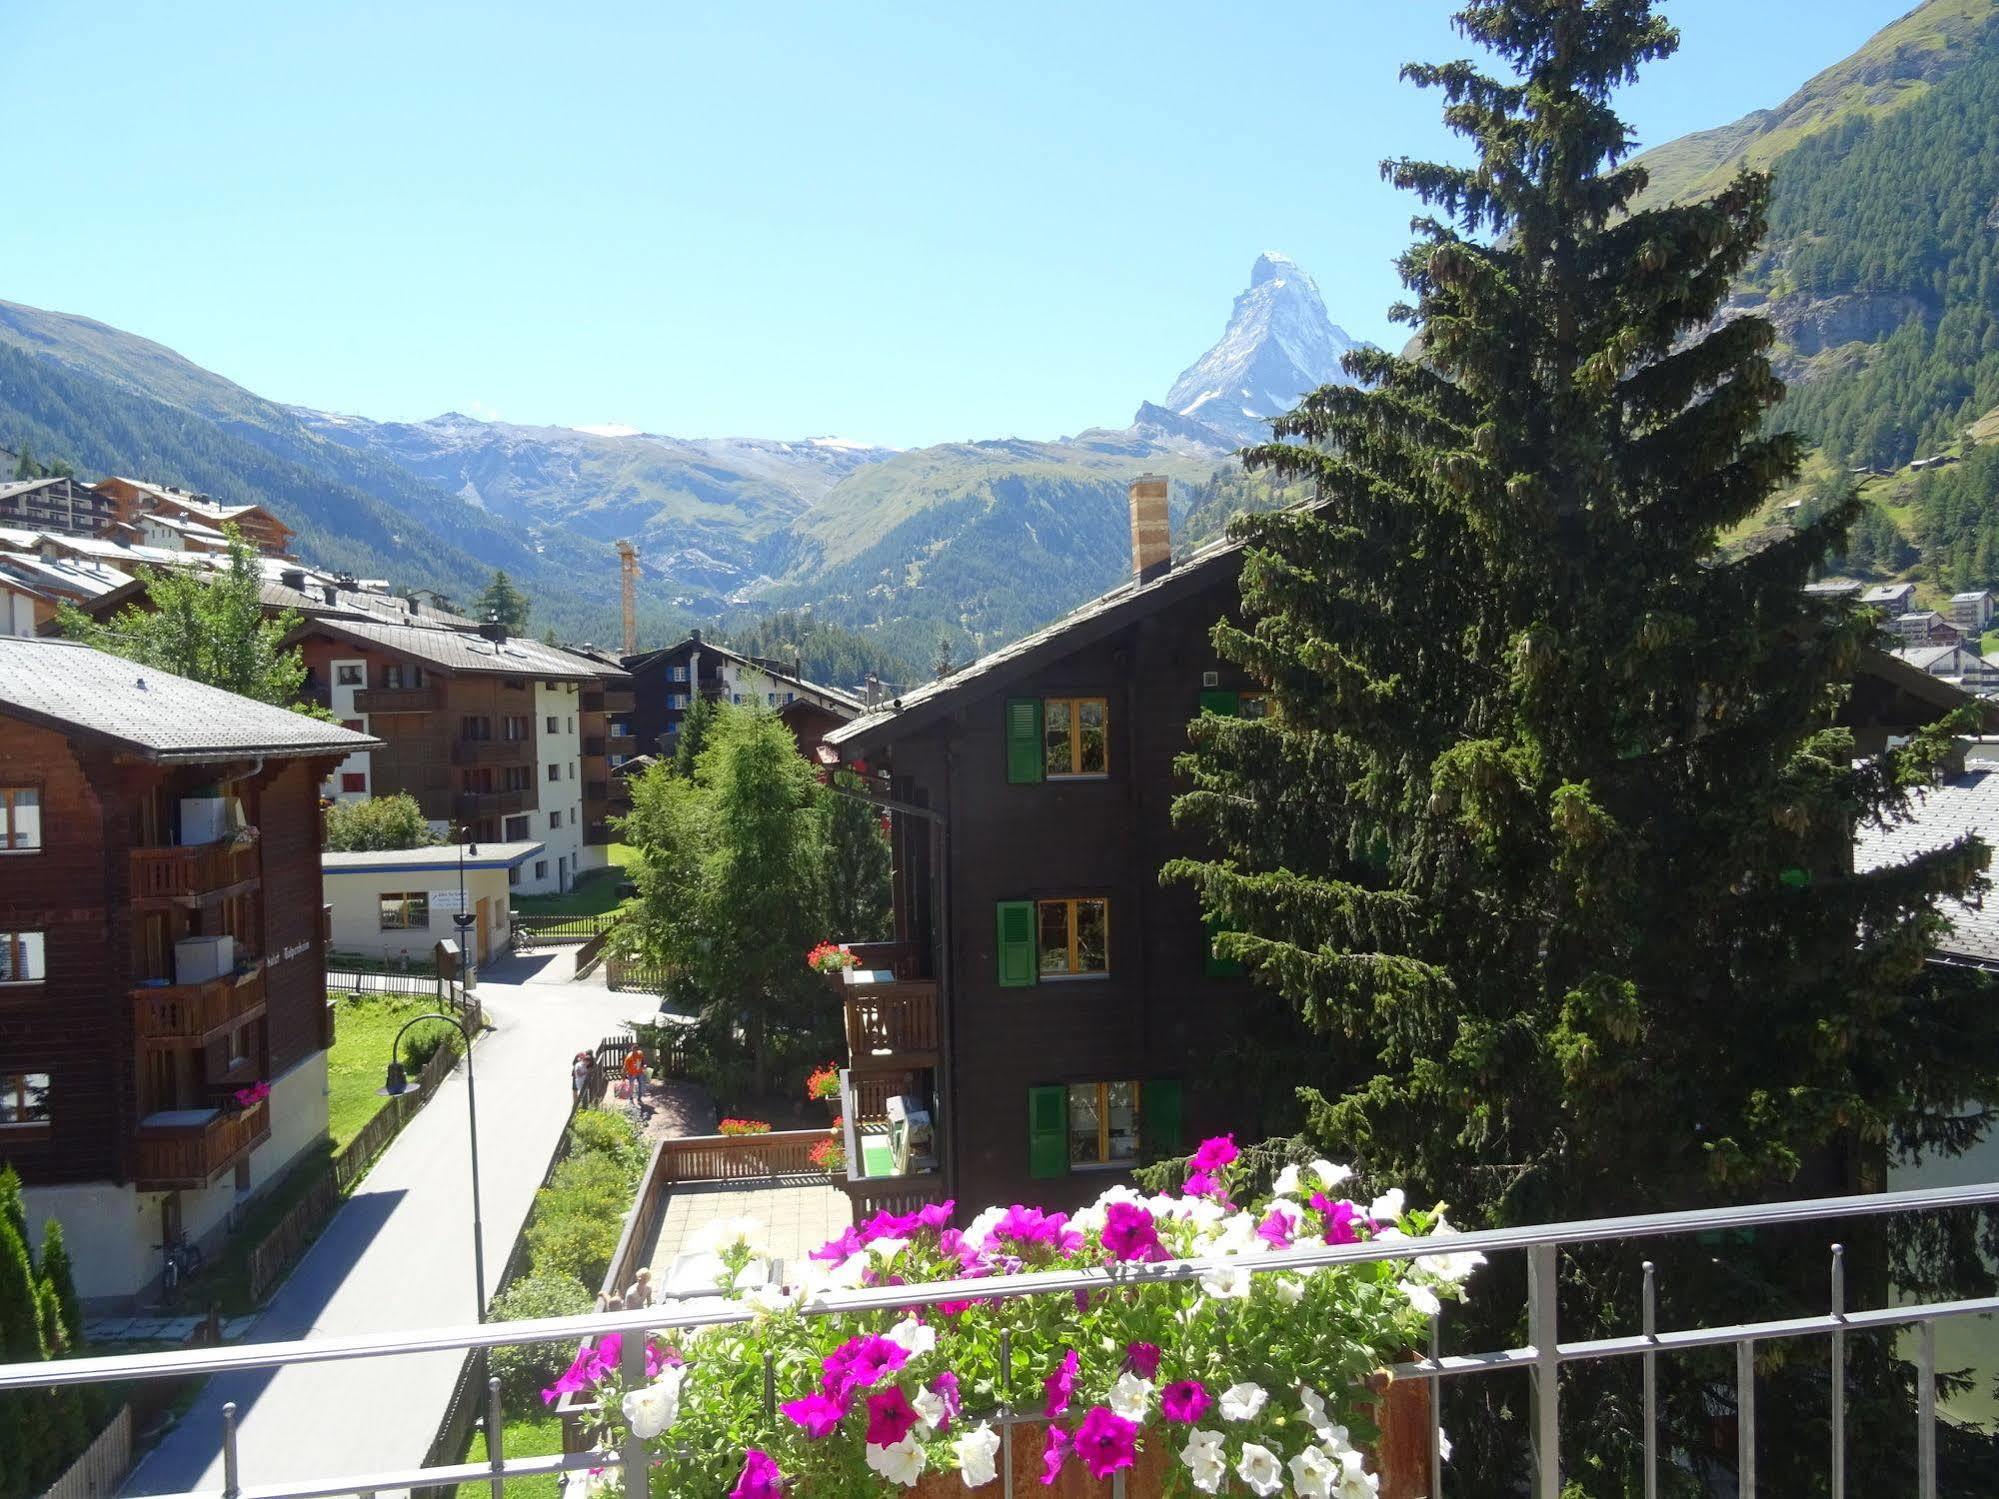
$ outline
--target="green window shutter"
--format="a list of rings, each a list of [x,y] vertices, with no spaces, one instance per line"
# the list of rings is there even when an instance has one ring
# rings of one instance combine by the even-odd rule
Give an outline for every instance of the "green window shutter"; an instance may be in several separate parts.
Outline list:
[[[1069,1157],[1067,1136],[1067,1088],[1060,1086],[1037,1086],[1029,1089],[1029,1123],[1030,1175],[1037,1179],[1061,1177],[1069,1173]]]
[[[1203,690],[1200,695],[1200,707],[1202,711],[1230,717],[1240,716],[1240,693],[1235,691],[1213,690]]]
[[[1041,699],[1036,698],[1015,698],[1006,700],[1005,709],[1007,778],[1010,784],[1040,783],[1044,778],[1043,715]]]
[[[1220,957],[1214,950],[1213,939],[1216,928],[1212,922],[1203,921],[1205,939],[1204,972],[1207,977],[1215,978],[1241,976],[1246,970],[1244,965],[1238,960]]]
[[[997,983],[1003,987],[1029,987],[1036,983],[1037,961],[1035,946],[1035,909],[1032,901],[1007,901],[997,903]]]
[[[1146,1081],[1141,1090],[1141,1148],[1145,1159],[1156,1160],[1177,1155],[1181,1152],[1182,1120],[1182,1087],[1178,1080]]]

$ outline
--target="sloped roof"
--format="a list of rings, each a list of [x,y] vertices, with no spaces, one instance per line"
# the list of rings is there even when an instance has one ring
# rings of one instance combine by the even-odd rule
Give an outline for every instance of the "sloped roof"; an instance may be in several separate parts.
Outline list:
[[[713,640],[689,636],[672,645],[621,658],[626,667],[635,671],[656,658],[675,655],[691,647],[729,659],[797,689],[817,695],[835,706],[858,714],[864,707],[862,701],[851,693],[816,682],[789,671],[770,659],[751,656]]]
[[[446,672],[582,681],[624,674],[622,668],[606,665],[524,637],[510,637],[499,643],[475,633],[413,625],[393,625],[337,616],[325,616],[309,621],[291,634],[294,640],[313,633],[326,633],[403,654]]]
[[[383,746],[378,739],[64,640],[35,637],[0,637],[0,713],[90,740],[109,743],[151,761],[205,761],[259,755],[268,757],[335,756]]]
[[[1948,846],[1966,835],[1977,834],[1999,847],[1999,762],[1984,764],[1974,761],[1967,770],[1915,795],[1913,819],[1889,827],[1863,826],[1855,837],[1855,870],[1865,872]],[[1999,902],[1978,906],[1954,900],[1941,902],[1940,909],[1950,917],[1954,929],[1938,943],[1939,955],[1964,961],[1999,964]]]
[[[325,874],[431,870],[456,870],[460,864],[460,845],[442,844],[411,849],[322,852],[321,868]],[[546,849],[542,842],[530,840],[465,844],[463,867],[469,870],[516,867]]]

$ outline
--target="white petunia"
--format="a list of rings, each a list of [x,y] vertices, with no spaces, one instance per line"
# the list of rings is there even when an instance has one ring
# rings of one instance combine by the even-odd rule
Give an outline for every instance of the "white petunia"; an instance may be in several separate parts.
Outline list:
[[[1089,1206],[1078,1210],[1069,1217],[1068,1228],[1088,1236],[1100,1234],[1107,1221],[1107,1214],[1101,1207]]]
[[[1272,1190],[1279,1195],[1293,1195],[1301,1189],[1302,1179],[1300,1166],[1293,1164],[1286,1164],[1273,1181]]]
[[[678,1419],[681,1387],[686,1371],[682,1365],[664,1369],[658,1380],[624,1396],[620,1408],[633,1435],[644,1440],[655,1440]]]
[[[1399,1188],[1394,1188],[1374,1199],[1368,1210],[1368,1217],[1379,1223],[1394,1223],[1399,1221],[1403,1214],[1405,1202],[1405,1192]]]
[[[1340,1464],[1317,1447],[1307,1447],[1289,1460],[1294,1492],[1308,1499],[1328,1499],[1341,1475]]]
[[[1353,1175],[1352,1167],[1345,1165],[1337,1165],[1325,1159],[1316,1159],[1310,1165],[1309,1169],[1323,1189],[1330,1190],[1345,1182]]]
[[[891,1265],[910,1242],[906,1239],[884,1237],[873,1240],[868,1246],[868,1251],[879,1257],[883,1265]]]
[[[1284,1478],[1283,1469],[1274,1453],[1267,1448],[1255,1443],[1246,1443],[1242,1448],[1236,1471],[1253,1492],[1260,1496],[1269,1496],[1283,1488]]]
[[[1092,1205],[1100,1212],[1115,1204],[1145,1206],[1154,1211],[1153,1204],[1161,1199],[1150,1198],[1130,1186],[1115,1185],[1102,1192]]]
[[[764,1226],[760,1220],[749,1216],[732,1216],[704,1226],[689,1236],[686,1248],[693,1251],[720,1254],[740,1246],[748,1248],[758,1256],[763,1252],[761,1242]]]
[[[1237,1383],[1222,1393],[1219,1403],[1220,1413],[1225,1420],[1239,1422],[1253,1419],[1263,1407],[1267,1399],[1267,1392],[1259,1385],[1246,1381]]]
[[[989,1207],[972,1219],[964,1232],[965,1243],[976,1248],[982,1248],[994,1228],[1007,1218],[1007,1210],[999,1207]]]
[[[948,1409],[944,1398],[927,1387],[922,1387],[909,1403],[917,1413],[921,1428],[925,1433],[933,1431],[947,1419]]]
[[[1296,1306],[1301,1302],[1305,1293],[1304,1281],[1296,1275],[1280,1274],[1268,1278],[1268,1282],[1277,1299],[1285,1306]]]
[[[1341,1454],[1341,1470],[1339,1484],[1335,1492],[1339,1499],[1376,1499],[1379,1491],[1379,1477],[1365,1471],[1363,1456],[1359,1451],[1350,1449]]]
[[[1252,1273],[1242,1264],[1231,1261],[1213,1267],[1203,1273],[1200,1279],[1201,1288],[1207,1296],[1217,1299],[1246,1299],[1252,1292]]]
[[[744,1294],[742,1299],[757,1310],[770,1315],[787,1309],[801,1299],[802,1291],[781,1286],[766,1284],[754,1288]]]
[[[1221,1224],[1219,1234],[1212,1239],[1211,1248],[1214,1253],[1233,1256],[1258,1253],[1266,1250],[1271,1246],[1256,1233],[1257,1221],[1246,1212],[1239,1212],[1230,1216]]]
[[[867,1443],[865,1460],[868,1467],[889,1481],[907,1487],[914,1487],[927,1466],[927,1453],[911,1431],[896,1443],[885,1446]]]
[[[1441,1460],[1447,1462],[1451,1459],[1452,1444],[1447,1434],[1440,1429],[1438,1433],[1438,1449]]]
[[[1417,1259],[1414,1263],[1416,1268],[1432,1279],[1451,1285],[1461,1284],[1475,1270],[1486,1263],[1485,1256],[1477,1251],[1461,1252],[1427,1256]],[[1445,1237],[1454,1236],[1460,1231],[1447,1223],[1440,1214],[1432,1227],[1431,1235]]]
[[[907,1315],[884,1334],[885,1339],[901,1348],[912,1358],[920,1357],[934,1350],[936,1343],[935,1329]]]
[[[1335,1423],[1321,1428],[1316,1434],[1321,1446],[1334,1458],[1343,1458],[1347,1452],[1355,1450],[1349,1438],[1348,1429],[1343,1425]]]
[[[1153,1388],[1152,1383],[1127,1370],[1110,1390],[1108,1403],[1113,1413],[1126,1420],[1140,1424],[1146,1420]]]
[[[1226,1474],[1223,1433],[1216,1431],[1194,1430],[1180,1453],[1182,1463],[1190,1470],[1194,1486],[1203,1493],[1216,1494]]]
[[[1405,1295],[1412,1307],[1426,1316],[1437,1316],[1441,1309],[1441,1301],[1432,1289],[1411,1280],[1403,1280],[1398,1283],[1398,1289]]]
[[[1299,1393],[1301,1412],[1310,1428],[1316,1433],[1320,1433],[1329,1426],[1329,1416],[1322,1397],[1310,1385],[1301,1385]]]
[[[954,1452],[962,1479],[967,1488],[977,1488],[993,1482],[997,1476],[995,1458],[1002,1441],[988,1424],[981,1423],[978,1427],[962,1434],[954,1441]]]

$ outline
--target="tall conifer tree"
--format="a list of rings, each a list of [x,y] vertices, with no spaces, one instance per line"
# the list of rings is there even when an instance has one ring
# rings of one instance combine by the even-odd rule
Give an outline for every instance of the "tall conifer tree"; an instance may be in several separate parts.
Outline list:
[[[1408,67],[1405,78],[1443,93],[1446,122],[1472,146],[1468,165],[1395,160],[1383,172],[1432,207],[1400,265],[1421,343],[1406,356],[1359,350],[1346,363],[1362,384],[1312,393],[1248,460],[1317,494],[1309,507],[1241,518],[1243,623],[1217,626],[1216,648],[1273,688],[1272,717],[1197,720],[1180,817],[1210,833],[1220,856],[1168,868],[1198,886],[1219,954],[1243,961],[1325,1040],[1303,1064],[1315,1144],[1439,1199],[1472,1224],[1546,1220],[1854,1190],[1889,1142],[1999,1073],[1992,1009],[1951,1015],[1920,981],[1942,898],[1976,888],[1986,851],[1974,841],[1860,876],[1848,870],[1854,825],[1898,813],[1943,735],[1864,761],[1836,717],[1873,625],[1802,592],[1813,566],[1839,549],[1856,512],[1851,497],[1746,558],[1723,553],[1720,538],[1797,472],[1800,442],[1762,428],[1782,389],[1767,360],[1768,323],[1714,318],[1763,231],[1767,179],[1745,172],[1709,201],[1628,214],[1643,181],[1610,93],[1678,43],[1647,0],[1495,0],[1463,6],[1457,27],[1491,62]],[[1666,1259],[1664,1313],[1772,1315],[1790,1284],[1823,1293],[1823,1245],[1794,1262],[1760,1245]],[[1593,1492],[1631,1492],[1635,1385],[1583,1371],[1572,1388],[1591,1418],[1567,1423],[1569,1472]],[[1465,1384],[1459,1478],[1494,1493],[1518,1487],[1521,1427],[1499,1410],[1513,1389]],[[1630,1328],[1637,1306],[1637,1253],[1567,1260],[1564,1338]],[[1686,1364],[1668,1390],[1673,1424],[1689,1445],[1712,1437],[1710,1372]],[[1519,1335],[1512,1272],[1479,1282],[1469,1336]]]

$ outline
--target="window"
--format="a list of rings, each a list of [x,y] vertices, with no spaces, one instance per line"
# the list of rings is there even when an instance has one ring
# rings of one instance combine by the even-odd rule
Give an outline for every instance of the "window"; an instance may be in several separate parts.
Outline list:
[[[547,715],[545,719],[545,732],[551,735],[561,732],[559,726],[560,721],[558,717],[553,715]]]
[[[775,691],[771,691],[766,693],[767,706],[776,706],[777,702],[777,695]]]
[[[407,685],[405,678],[405,667],[399,663],[388,663],[383,670],[383,687],[388,690],[401,690]]]
[[[547,772],[546,779],[551,782],[559,781],[560,777],[560,765],[551,762],[546,768]]]
[[[685,710],[688,706],[688,693],[669,693],[667,699],[667,705],[669,709]]]
[[[491,739],[491,719],[481,715],[466,715],[461,718],[461,739],[471,741],[486,741]]]
[[[671,666],[668,671],[668,681],[673,682],[685,683],[689,680],[688,667],[684,665]]]
[[[42,845],[38,787],[0,787],[0,850],[19,852],[39,850]]]
[[[367,788],[367,781],[366,774],[362,772],[342,772],[341,777],[341,792],[350,794],[365,793]]]
[[[566,721],[567,727],[566,732],[573,734],[576,732],[574,716],[570,716]]]
[[[621,767],[629,760],[629,756],[620,752],[614,752],[609,757],[609,768],[616,769]]]
[[[1108,775],[1108,703],[1105,697],[1008,698],[1004,710],[1006,775],[1010,784],[1036,783],[1052,778]]]
[[[531,738],[531,719],[523,715],[509,715],[502,719],[502,732],[505,740],[513,742],[525,741]]]
[[[1247,719],[1262,719],[1272,716],[1275,711],[1275,704],[1269,692],[1259,690],[1240,693],[1239,704],[1240,716]]]
[[[551,831],[558,829],[562,826],[562,813],[558,810],[553,810],[548,813],[549,827]]]
[[[0,1128],[16,1128],[46,1125],[49,1121],[48,1095],[50,1090],[50,1075],[42,1072],[0,1072]]]
[[[509,817],[505,820],[505,838],[509,841],[521,841],[529,838],[530,819],[524,815]]]
[[[546,879],[548,867],[546,860],[537,860],[535,864],[535,877],[537,880]]]
[[[502,679],[502,686],[507,689],[514,690],[526,690],[527,684],[525,680],[520,678],[507,677]]]
[[[1067,1089],[1069,1162],[1073,1166],[1119,1165],[1137,1161],[1139,1150],[1139,1110],[1140,1088],[1136,1082],[1070,1084]]]
[[[576,777],[576,771],[577,767],[576,762],[570,762],[568,766],[568,778],[573,781]]]
[[[359,687],[365,685],[365,666],[361,663],[338,663],[336,667],[336,681],[338,685]]]
[[[510,887],[518,886],[522,879],[522,871],[518,865],[513,865],[508,868],[508,883]]]
[[[1042,701],[1044,769],[1047,778],[1070,776],[1101,776],[1107,774],[1107,700],[1102,698],[1052,698]]]
[[[1107,973],[1107,953],[1108,901],[1101,899],[1059,899],[1036,902],[1037,972],[1043,977],[1071,977]]]
[[[44,953],[44,935],[40,932],[0,932],[0,984],[24,984],[40,982],[45,976]]]
[[[424,892],[404,893],[382,893],[379,898],[379,924],[381,930],[429,930],[428,894]]]

